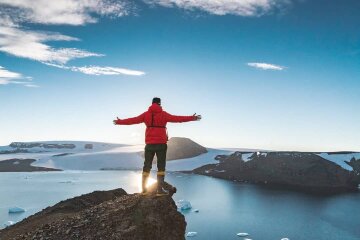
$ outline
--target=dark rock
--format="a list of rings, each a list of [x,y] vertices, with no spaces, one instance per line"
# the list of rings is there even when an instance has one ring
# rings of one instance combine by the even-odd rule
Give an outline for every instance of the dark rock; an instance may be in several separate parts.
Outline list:
[[[171,196],[176,192],[175,188],[168,184],[164,187],[171,191],[169,196],[155,197],[156,184],[150,188],[150,195],[132,194],[128,194],[122,189],[117,189],[109,191],[98,191],[63,201],[36,214],[12,226],[0,231],[0,237],[2,240],[33,239],[92,239],[106,239],[141,240],[166,239],[173,240],[184,239],[186,224],[184,216],[177,211],[176,205]]]
[[[84,147],[86,149],[93,149],[93,144],[85,144]]]
[[[59,157],[75,154],[73,153],[60,153],[62,154],[56,154],[52,156],[54,157]]]
[[[352,167],[354,172],[355,172],[355,174],[359,176],[359,183],[360,181],[360,159],[358,159],[356,160],[354,156],[350,161],[345,161],[348,165]]]
[[[51,168],[41,167],[31,166],[31,164],[37,160],[34,159],[11,159],[7,160],[4,160],[0,161],[0,172],[25,172],[44,171],[60,171],[62,170]]]
[[[49,143],[23,142],[14,142],[9,145],[9,146],[13,148],[26,148],[24,149],[38,147],[48,149],[73,149],[77,146],[74,144],[58,144],[54,143],[54,144]]]
[[[4,150],[0,151],[0,154],[7,154],[22,153],[29,153],[29,151],[25,149],[21,149],[17,148],[18,149],[10,150]]]

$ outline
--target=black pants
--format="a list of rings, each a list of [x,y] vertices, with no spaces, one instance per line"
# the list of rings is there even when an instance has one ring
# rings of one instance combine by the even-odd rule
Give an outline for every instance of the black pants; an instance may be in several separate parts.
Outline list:
[[[157,159],[157,164],[158,172],[162,172],[161,173],[165,172],[166,162],[166,160],[167,144],[147,144],[145,147],[145,159],[144,163],[143,172],[150,172],[150,171],[152,167],[152,163],[155,155],[156,153]]]

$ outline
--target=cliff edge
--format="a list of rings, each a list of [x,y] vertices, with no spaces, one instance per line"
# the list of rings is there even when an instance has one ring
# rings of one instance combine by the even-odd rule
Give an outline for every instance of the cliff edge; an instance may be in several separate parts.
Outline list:
[[[168,196],[156,197],[154,193],[156,183],[151,188],[151,194],[144,196],[140,194],[128,194],[122,189],[118,189],[107,191],[97,191],[60,202],[57,204],[29,217],[18,223],[0,231],[0,239],[5,240],[10,239],[14,240],[21,239],[41,240],[88,239],[102,239],[106,240],[117,239],[130,240],[141,239],[148,240],[158,239],[183,240],[185,235],[186,224],[184,216],[177,211],[176,205],[172,198],[172,196],[177,190],[167,183],[166,188],[172,193]]]

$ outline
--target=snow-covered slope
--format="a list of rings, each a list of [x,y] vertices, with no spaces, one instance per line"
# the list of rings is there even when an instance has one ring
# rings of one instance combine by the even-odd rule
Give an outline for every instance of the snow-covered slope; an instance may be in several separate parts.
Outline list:
[[[351,171],[354,169],[345,162],[346,161],[350,161],[353,157],[356,159],[360,159],[360,153],[320,153],[316,155],[318,155],[323,158],[333,162],[339,165],[343,168]]]
[[[75,153],[62,156],[40,156],[37,162],[34,163],[33,166],[45,166],[49,168],[54,168],[66,170],[95,170],[112,168],[125,169],[142,169],[143,160],[140,155],[139,152],[143,149],[143,145],[136,145],[134,146],[126,146],[114,148],[107,150],[100,151],[82,152]]]
[[[0,147],[0,150],[17,149],[16,146],[22,149],[28,149],[29,153],[22,153],[0,154],[0,161],[13,158],[24,159],[29,158],[38,160],[31,165],[35,166],[68,170],[88,170],[111,169],[138,170],[142,169],[144,160],[139,153],[144,150],[144,145],[126,145],[105,143],[66,141],[52,141],[46,142],[26,143],[12,144],[13,147],[8,146],[4,147]],[[217,163],[214,157],[220,154],[230,154],[231,151],[212,149],[208,149],[208,152],[192,158],[174,160],[167,162],[167,170],[171,171],[192,170],[203,165]],[[49,144],[56,144],[54,148],[48,148]],[[84,148],[90,144],[92,145],[92,149]],[[156,169],[156,164],[154,164],[153,169]],[[74,144],[73,148],[70,144]],[[60,146],[67,146],[63,148]]]

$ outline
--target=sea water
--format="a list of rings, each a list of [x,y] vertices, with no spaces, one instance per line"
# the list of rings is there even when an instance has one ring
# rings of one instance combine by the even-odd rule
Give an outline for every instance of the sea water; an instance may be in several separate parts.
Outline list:
[[[177,187],[178,191],[174,196],[174,200],[188,200],[193,208],[182,212],[185,216],[187,223],[187,232],[197,232],[196,236],[188,239],[240,239],[236,234],[240,232],[245,232],[251,235],[247,238],[263,240],[278,240],[285,238],[297,240],[320,239],[333,240],[360,240],[360,193],[350,193],[327,196],[306,194],[292,191],[269,189],[255,185],[241,184],[209,177],[176,173],[170,173],[166,175],[167,181]],[[62,200],[97,190],[108,190],[120,187],[130,193],[139,192],[141,173],[134,171],[64,171],[62,172],[6,173],[0,173],[0,227],[3,228],[5,223],[12,221],[16,222]],[[25,209],[25,213],[9,214],[8,209],[12,207],[20,207]],[[196,208],[199,212],[193,212]]]

